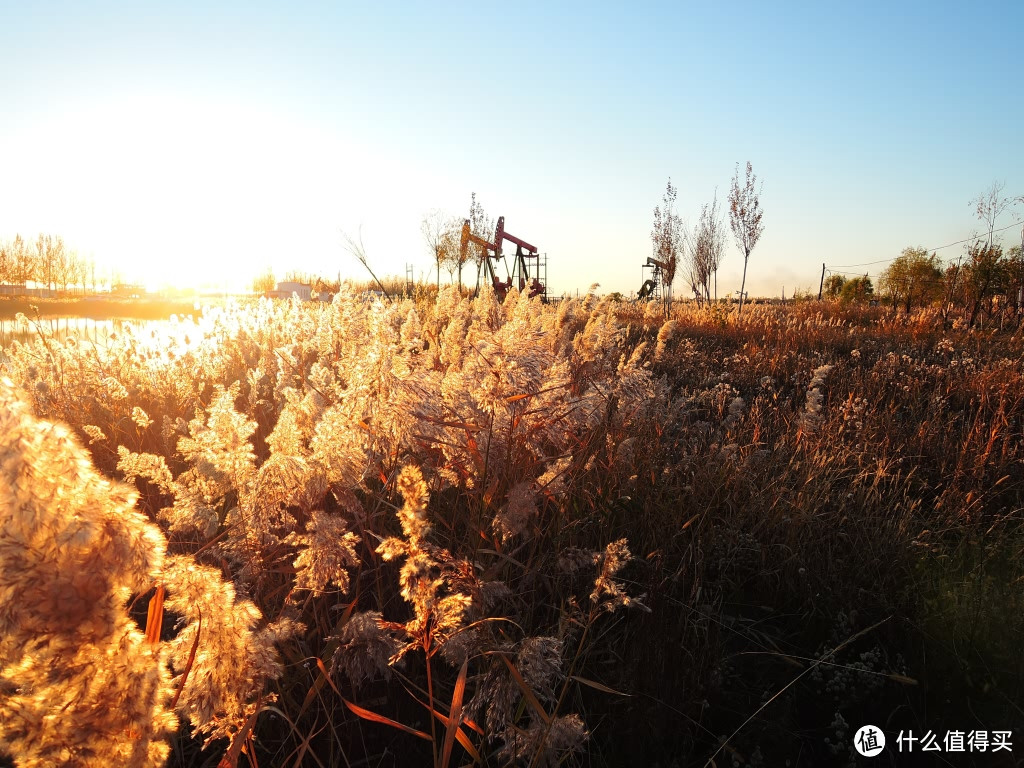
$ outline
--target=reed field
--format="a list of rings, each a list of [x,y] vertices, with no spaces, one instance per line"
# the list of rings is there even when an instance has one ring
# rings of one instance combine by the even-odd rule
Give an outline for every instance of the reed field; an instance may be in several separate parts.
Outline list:
[[[0,360],[0,750],[15,766],[737,766],[858,765],[852,734],[866,722],[887,728],[1012,730],[1024,749],[1024,529],[1024,334],[1010,321],[985,330],[947,322],[939,312],[820,302],[745,307],[676,305],[666,321],[660,305],[622,302],[593,294],[548,305],[513,292],[504,300],[425,290],[390,302],[342,290],[330,304],[256,300],[206,310],[201,318],[122,328],[104,340],[61,338],[33,319],[20,320],[31,338],[7,346]],[[987,766],[1012,765],[1006,753],[985,755]]]

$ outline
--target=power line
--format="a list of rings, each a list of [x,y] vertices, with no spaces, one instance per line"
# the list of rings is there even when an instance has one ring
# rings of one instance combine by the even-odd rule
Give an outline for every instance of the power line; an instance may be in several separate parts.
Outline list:
[[[866,261],[861,264],[836,264],[838,268],[864,266],[871,266],[874,264],[886,264],[899,258],[899,256],[893,256],[892,258],[884,259],[880,259],[877,261]],[[950,248],[979,240],[976,238],[968,238],[964,240],[958,240],[954,243],[948,243],[943,246],[939,246],[935,248],[926,248],[925,251],[940,251],[945,248]],[[992,234],[999,232],[1004,232],[1008,229],[1011,229],[1024,223],[1023,219],[1007,226],[1001,227],[997,229],[992,229]],[[837,272],[839,275],[843,272]]]

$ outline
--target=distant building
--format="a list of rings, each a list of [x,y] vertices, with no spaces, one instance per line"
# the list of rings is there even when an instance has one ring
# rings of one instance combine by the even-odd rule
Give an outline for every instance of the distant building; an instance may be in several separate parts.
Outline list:
[[[312,298],[312,287],[308,285],[296,282],[287,281],[277,283],[276,290],[269,291],[265,294],[267,298],[290,299],[294,294],[300,301],[310,301]]]

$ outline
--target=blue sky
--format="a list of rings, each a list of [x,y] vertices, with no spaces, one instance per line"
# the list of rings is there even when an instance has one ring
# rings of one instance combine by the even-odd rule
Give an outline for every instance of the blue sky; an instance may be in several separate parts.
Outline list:
[[[889,258],[911,244],[932,247],[965,238],[979,226],[968,203],[994,181],[1005,181],[1007,194],[1024,195],[1024,115],[1020,95],[1021,53],[1013,38],[1024,22],[1021,3],[767,4],[435,3],[225,4],[59,3],[0,3],[0,238],[47,231],[139,278],[241,280],[268,267],[361,277],[361,268],[344,249],[340,231],[359,232],[377,272],[401,275],[409,262],[418,276],[432,268],[418,225],[433,207],[466,216],[473,191],[490,215],[506,217],[506,229],[548,252],[551,289],[570,292],[598,281],[604,290],[636,291],[650,246],[651,216],[670,176],[678,189],[677,211],[691,226],[715,190],[724,199],[736,164],[750,160],[763,185],[764,235],[750,259],[749,291],[769,295],[816,287],[822,264],[847,265]],[[738,289],[743,258],[730,242],[719,279],[719,292]],[[1002,226],[1024,218],[1024,204],[1000,220]],[[1020,230],[1008,230],[1006,244],[1018,242]]]

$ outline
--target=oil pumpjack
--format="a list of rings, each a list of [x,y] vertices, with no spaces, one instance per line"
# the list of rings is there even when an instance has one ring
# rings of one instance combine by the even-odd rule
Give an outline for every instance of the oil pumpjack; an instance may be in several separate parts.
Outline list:
[[[650,277],[646,278],[637,294],[637,300],[641,301],[657,298],[662,284],[663,271],[668,267],[664,262],[652,257],[648,257],[645,265],[643,266],[644,274],[650,273]]]
[[[469,219],[464,220],[461,236],[460,247],[463,260],[465,260],[466,250],[471,242],[482,249],[477,281],[479,287],[480,272],[484,270],[491,282],[496,298],[501,302],[515,283],[520,291],[528,290],[530,298],[540,295],[546,300],[546,285],[540,280],[542,272],[546,270],[546,265],[536,247],[504,230],[504,217],[500,216],[498,220],[493,243],[487,241],[471,232]],[[507,279],[503,282],[496,274],[494,262],[503,261],[502,244],[504,240],[516,244],[515,261],[510,274],[506,264]],[[534,266],[530,268],[531,261]]]
[[[503,283],[497,276],[491,261],[500,259],[499,252],[495,245],[472,233],[469,219],[465,219],[461,232],[460,247],[460,259],[465,262],[467,249],[470,243],[477,245],[481,248],[481,256],[477,276],[477,287],[479,287],[480,271],[484,270],[491,281],[494,292],[499,301],[503,301],[512,284],[511,276]]]
[[[527,290],[530,298],[540,295],[546,295],[546,288],[539,278],[542,264],[540,255],[536,247],[505,231],[504,226],[504,216],[499,216],[495,236],[496,257],[502,258],[502,241],[506,240],[516,245],[515,261],[510,279],[516,279],[519,291]],[[535,260],[535,267],[532,278],[528,260]]]

